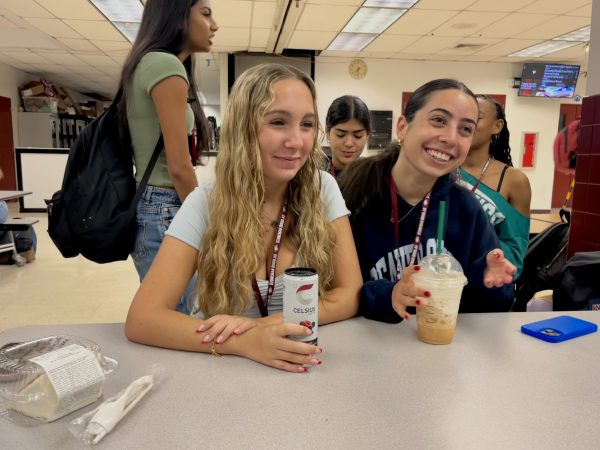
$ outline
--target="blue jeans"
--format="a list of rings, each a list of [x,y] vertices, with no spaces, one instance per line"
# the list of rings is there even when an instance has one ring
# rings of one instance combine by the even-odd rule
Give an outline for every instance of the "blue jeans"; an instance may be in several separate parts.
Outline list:
[[[177,192],[173,189],[151,186],[147,185],[137,207],[137,229],[135,246],[131,255],[141,281],[143,280],[153,261],[164,238],[165,233],[181,205]],[[175,309],[189,315],[195,303],[195,285],[198,274],[195,274]]]

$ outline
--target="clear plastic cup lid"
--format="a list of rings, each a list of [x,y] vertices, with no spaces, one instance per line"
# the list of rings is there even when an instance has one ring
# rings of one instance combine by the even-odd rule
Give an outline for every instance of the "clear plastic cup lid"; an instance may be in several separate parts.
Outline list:
[[[441,276],[445,278],[449,281],[453,281],[453,282],[461,280],[463,284],[467,284],[467,280],[464,275],[463,270],[459,262],[452,256],[446,253],[430,255],[422,259],[419,264],[423,270],[419,273],[426,277],[431,276],[439,280]]]

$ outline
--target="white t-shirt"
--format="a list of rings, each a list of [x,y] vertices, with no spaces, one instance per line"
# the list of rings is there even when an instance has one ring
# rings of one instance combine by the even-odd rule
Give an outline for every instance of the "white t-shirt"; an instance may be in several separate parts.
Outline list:
[[[167,231],[166,234],[179,240],[199,250],[202,244],[203,238],[209,224],[209,197],[215,183],[208,183],[198,187],[186,198]],[[321,198],[324,204],[325,218],[330,222],[350,214],[336,181],[330,174],[324,171],[320,171],[321,179]],[[268,305],[269,314],[281,311],[283,296],[283,278],[281,274],[276,278],[273,294]],[[253,302],[253,306],[243,314],[250,317],[261,317],[257,304]],[[268,280],[256,280],[264,300],[266,299]]]

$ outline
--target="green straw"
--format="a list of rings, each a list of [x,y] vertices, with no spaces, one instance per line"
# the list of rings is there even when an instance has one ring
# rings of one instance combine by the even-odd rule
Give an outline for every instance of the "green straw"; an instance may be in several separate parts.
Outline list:
[[[442,254],[443,245],[445,232],[446,220],[446,201],[440,201],[439,208],[438,222],[437,233],[437,254]]]

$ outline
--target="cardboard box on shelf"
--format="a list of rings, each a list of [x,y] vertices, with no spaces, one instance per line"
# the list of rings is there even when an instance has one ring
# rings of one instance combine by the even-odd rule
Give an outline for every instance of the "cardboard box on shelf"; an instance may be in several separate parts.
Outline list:
[[[58,111],[58,99],[50,97],[22,97],[24,109],[28,112],[34,112],[57,113]]]

